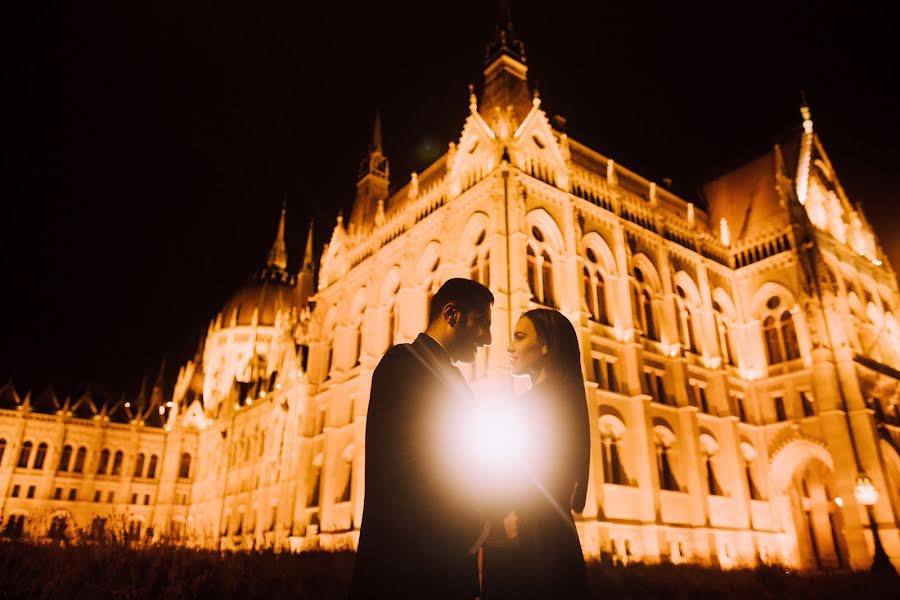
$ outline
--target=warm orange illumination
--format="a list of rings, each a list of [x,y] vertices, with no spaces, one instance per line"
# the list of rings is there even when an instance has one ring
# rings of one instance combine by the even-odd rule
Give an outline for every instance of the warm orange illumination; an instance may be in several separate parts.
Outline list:
[[[879,495],[871,480],[866,475],[860,475],[857,479],[856,485],[854,489],[854,496],[859,503],[865,506],[872,506],[877,502]]]

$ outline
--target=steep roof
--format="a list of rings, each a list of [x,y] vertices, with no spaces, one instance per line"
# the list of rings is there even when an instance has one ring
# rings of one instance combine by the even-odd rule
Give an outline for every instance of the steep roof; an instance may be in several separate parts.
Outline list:
[[[779,161],[783,159],[785,173],[795,173],[800,145],[800,136],[793,133],[779,145],[781,157],[778,150],[774,147],[717,176],[701,186],[700,195],[708,208],[713,228],[724,218],[727,222],[734,242],[749,239],[770,230],[786,226],[789,221],[789,212],[782,202],[782,195],[778,188]]]

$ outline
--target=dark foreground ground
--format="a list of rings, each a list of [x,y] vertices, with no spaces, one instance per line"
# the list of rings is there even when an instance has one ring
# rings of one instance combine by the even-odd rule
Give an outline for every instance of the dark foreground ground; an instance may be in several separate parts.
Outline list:
[[[1,541],[0,546],[0,598],[87,599],[93,598],[138,599],[163,598],[167,600],[214,598],[229,600],[300,598],[311,600],[345,598],[354,560],[353,553],[328,554],[318,553],[297,554],[262,552],[223,553],[166,546],[139,548],[116,544],[63,546]],[[824,600],[839,599],[900,598],[900,582],[874,580],[866,573],[805,575],[771,567],[756,570],[728,571],[691,566],[633,564],[626,567],[591,564],[589,570],[595,599],[698,599],[759,600],[779,598]]]

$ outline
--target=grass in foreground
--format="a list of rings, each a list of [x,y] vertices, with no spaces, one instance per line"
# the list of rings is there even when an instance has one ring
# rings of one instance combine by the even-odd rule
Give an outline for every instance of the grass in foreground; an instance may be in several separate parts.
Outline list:
[[[315,600],[346,597],[353,566],[354,553],[335,553],[218,552],[163,545],[136,547],[116,543],[69,545],[38,544],[19,541],[1,541],[0,546],[0,595],[4,598],[103,598],[136,600],[163,598],[170,600],[212,598],[239,600],[297,598]],[[865,573],[845,573],[806,575],[771,567],[752,570],[723,571],[699,566],[653,565],[634,564],[624,567],[591,563],[588,570],[595,599],[698,599],[761,600],[786,598],[801,600],[862,599],[896,597],[900,582],[875,580]]]

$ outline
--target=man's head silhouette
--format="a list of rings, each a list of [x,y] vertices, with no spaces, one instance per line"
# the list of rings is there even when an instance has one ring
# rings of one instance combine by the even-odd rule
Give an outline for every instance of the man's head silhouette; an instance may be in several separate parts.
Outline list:
[[[450,354],[451,360],[469,363],[473,361],[478,347],[491,344],[491,307],[495,298],[489,289],[475,281],[459,278],[453,278],[444,283],[432,298],[429,314],[429,323],[426,333],[441,344]]]

